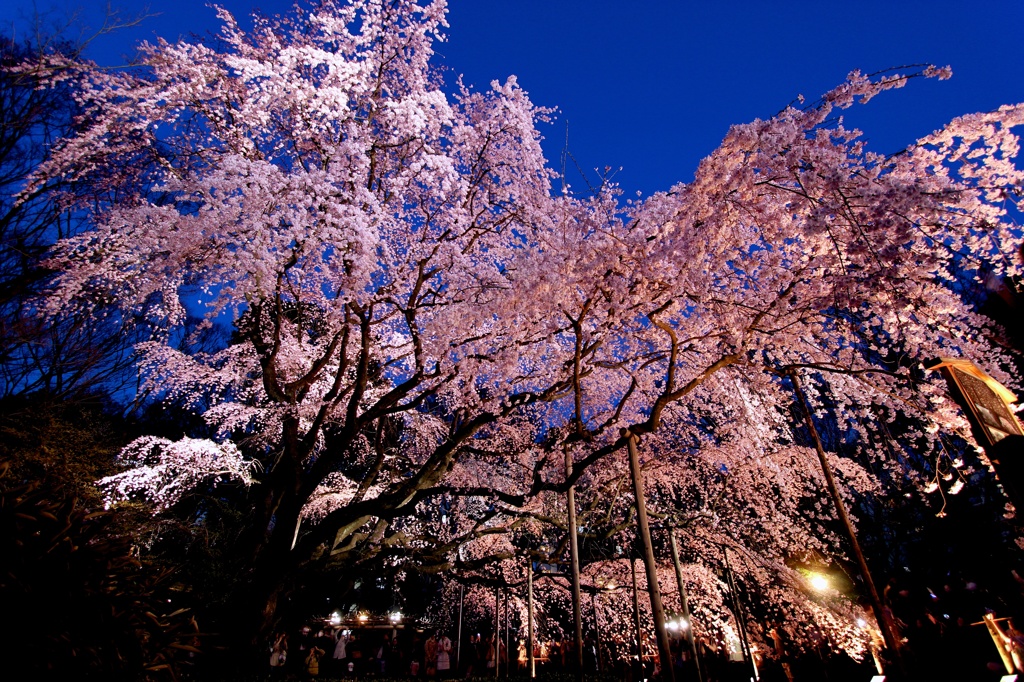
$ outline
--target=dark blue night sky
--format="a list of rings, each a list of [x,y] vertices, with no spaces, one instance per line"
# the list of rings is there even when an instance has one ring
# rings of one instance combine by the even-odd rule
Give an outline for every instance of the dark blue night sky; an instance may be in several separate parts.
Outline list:
[[[1013,0],[828,3],[823,1],[619,2],[609,0],[451,0],[449,42],[437,46],[440,62],[478,88],[514,73],[536,103],[559,108],[558,121],[542,128],[548,157],[556,168],[568,125],[569,149],[593,181],[598,167],[622,168],[614,177],[628,194],[650,193],[690,179],[699,160],[715,148],[730,125],[769,116],[802,94],[812,101],[855,69],[871,72],[905,64],[930,63],[953,66],[954,78],[945,82],[920,80],[847,112],[847,123],[863,129],[875,151],[894,152],[959,114],[993,109],[1002,104],[1024,100],[1024,54],[1019,43],[1024,23],[1024,2]],[[137,27],[95,40],[88,54],[101,63],[116,65],[136,41],[158,35],[170,39],[217,29],[213,11],[200,0],[150,0],[149,12],[159,14]],[[227,0],[224,5],[241,17],[257,6],[270,15],[292,6],[284,0]],[[68,7],[83,7],[83,21],[98,26],[105,1],[81,0],[58,5],[51,17],[65,16]],[[0,12],[7,28],[17,16],[32,13],[32,2],[16,0]],[[568,177],[575,190],[585,191],[586,185],[576,172]],[[134,11],[135,3],[122,3],[126,15]]]

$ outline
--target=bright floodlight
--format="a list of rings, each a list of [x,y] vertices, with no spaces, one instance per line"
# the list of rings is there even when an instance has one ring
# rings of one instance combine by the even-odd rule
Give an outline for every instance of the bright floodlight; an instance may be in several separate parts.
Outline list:
[[[818,573],[812,573],[809,578],[810,587],[817,591],[823,591],[829,589],[829,581],[827,577]]]

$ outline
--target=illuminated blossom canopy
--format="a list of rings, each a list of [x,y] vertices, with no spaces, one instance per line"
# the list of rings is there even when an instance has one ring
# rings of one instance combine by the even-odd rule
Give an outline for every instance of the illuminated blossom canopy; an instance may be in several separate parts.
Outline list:
[[[662,428],[710,462],[753,462],[773,474],[783,497],[733,538],[781,537],[770,558],[781,572],[786,548],[814,535],[795,507],[812,478],[776,414],[793,400],[781,377],[791,370],[816,377],[808,391],[833,396],[840,417],[854,424],[884,407],[948,429],[965,426],[937,386],[919,380],[917,362],[940,354],[988,358],[992,375],[1010,385],[1005,353],[992,349],[989,325],[961,299],[954,284],[990,260],[1012,275],[1018,266],[995,258],[1022,238],[1005,213],[1020,195],[1023,174],[1013,165],[1024,105],[960,118],[895,155],[877,154],[837,114],[916,77],[949,77],[947,68],[867,76],[857,72],[819,101],[733,128],[685,185],[625,204],[611,185],[586,198],[553,192],[536,125],[551,113],[534,105],[513,76],[480,92],[465,85],[448,94],[430,58],[445,25],[445,2],[326,0],[280,19],[258,19],[248,33],[223,8],[217,46],[186,42],[143,44],[141,67],[114,71],[54,60],[54,78],[73,81],[82,112],[77,134],[61,141],[26,190],[60,187],[66,207],[90,213],[96,228],[58,244],[47,265],[57,271],[49,309],[118,310],[156,331],[136,349],[143,387],[152,398],[185,406],[204,418],[215,441],[139,439],[125,450],[126,471],[101,483],[112,500],[146,496],[165,511],[192,487],[222,477],[253,483],[250,522],[260,536],[254,553],[280,579],[321,548],[341,563],[400,552],[449,567],[459,545],[511,531],[524,518],[544,517],[545,496],[565,491],[564,453],[569,452],[572,481],[598,495],[625,441],[619,429],[656,438]],[[682,480],[679,490],[711,484],[692,460],[651,468],[652,486]],[[426,510],[446,494],[467,514],[457,529],[432,527]],[[850,485],[872,489],[872,474],[836,458]],[[758,476],[739,476],[735,494],[748,501],[763,495]],[[769,589],[770,575],[745,562],[740,568]],[[220,344],[201,342],[221,328]],[[277,591],[265,593],[272,614]]]

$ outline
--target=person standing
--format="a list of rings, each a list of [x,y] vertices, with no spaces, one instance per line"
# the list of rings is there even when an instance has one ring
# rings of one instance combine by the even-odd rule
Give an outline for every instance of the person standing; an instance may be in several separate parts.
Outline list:
[[[398,676],[406,669],[403,660],[403,650],[399,644],[399,634],[396,632],[395,636],[388,641],[385,653],[385,661],[386,669],[391,676]]]
[[[414,631],[412,634],[411,643],[408,650],[409,666],[410,676],[414,678],[418,677],[422,669],[422,657],[424,650],[424,646],[419,634]]]
[[[351,631],[346,648],[348,658],[348,662],[346,666],[347,672],[351,675],[357,676],[362,674],[362,664],[364,644],[361,639],[357,638],[356,633]]]
[[[271,648],[270,663],[272,674],[277,675],[283,672],[283,668],[286,664],[288,647],[287,636],[285,633],[278,633],[275,637]]]
[[[309,649],[305,660],[306,670],[307,674],[311,677],[316,677],[319,673],[319,660],[326,652],[314,644]]]
[[[469,645],[465,648],[465,652],[462,656],[460,663],[463,669],[463,676],[467,679],[471,678],[477,664],[478,656],[478,650],[479,644],[477,635],[471,633],[469,641]]]
[[[449,675],[450,665],[450,654],[452,646],[451,640],[443,633],[437,641],[437,671],[440,678],[445,678]]]
[[[387,671],[387,661],[390,654],[391,645],[390,636],[385,633],[382,640],[376,648],[374,657],[376,660],[376,670],[383,676]]]
[[[492,670],[497,666],[507,665],[507,658],[504,644],[496,634],[492,634],[488,641],[486,656],[486,667]]]
[[[424,645],[424,663],[425,673],[428,678],[435,678],[437,671],[438,647],[436,638],[434,633],[431,633]]]
[[[347,644],[349,639],[347,630],[339,629],[336,633],[336,643],[333,652],[332,657],[334,664],[333,666],[338,675],[343,675],[346,671]]]

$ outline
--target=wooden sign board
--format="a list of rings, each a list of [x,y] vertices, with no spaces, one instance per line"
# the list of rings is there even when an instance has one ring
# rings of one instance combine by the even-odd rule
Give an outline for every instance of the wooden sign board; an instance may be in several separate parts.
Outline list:
[[[951,373],[967,399],[990,444],[995,444],[1009,435],[1023,435],[1020,424],[1001,397],[991,388],[989,384],[957,367],[952,367]]]
[[[940,370],[953,390],[954,396],[959,400],[984,441],[982,445],[994,445],[1008,436],[1024,436],[1024,430],[1008,406],[1016,400],[1016,396],[970,361],[941,358],[938,363],[927,366],[928,370]]]

